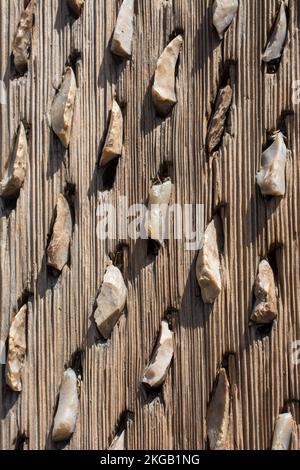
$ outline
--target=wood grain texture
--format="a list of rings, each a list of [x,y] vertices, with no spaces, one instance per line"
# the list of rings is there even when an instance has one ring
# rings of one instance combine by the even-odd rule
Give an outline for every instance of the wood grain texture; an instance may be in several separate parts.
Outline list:
[[[28,124],[30,169],[16,206],[13,211],[0,199],[0,340],[6,341],[11,320],[24,293],[28,293],[28,346],[22,393],[18,396],[7,389],[2,365],[0,448],[14,449],[24,433],[28,439],[23,447],[31,449],[60,448],[51,442],[51,431],[58,393],[64,369],[74,352],[80,348],[83,373],[79,415],[75,433],[66,449],[107,449],[115,436],[120,418],[125,411],[130,412],[126,440],[128,449],[205,449],[207,445],[205,416],[215,380],[222,362],[227,368],[232,397],[232,445],[234,449],[270,449],[276,417],[280,411],[290,409],[297,423],[292,448],[300,449],[300,395],[299,366],[291,364],[291,341],[300,340],[300,260],[299,256],[300,108],[292,102],[292,82],[300,79],[300,9],[297,0],[289,0],[289,32],[281,64],[276,74],[267,74],[260,60],[280,2],[270,0],[241,0],[238,14],[222,44],[212,26],[212,2],[208,0],[137,0],[132,61],[120,62],[111,55],[109,45],[121,0],[86,0],[82,15],[77,21],[72,17],[64,0],[37,1],[31,58],[27,75],[21,78],[16,77],[11,61],[12,43],[24,4],[23,0],[0,0],[1,79],[7,88],[7,104],[1,104],[1,140],[0,169],[2,175],[20,120]],[[102,242],[97,237],[97,204],[105,202],[116,204],[120,196],[127,195],[129,203],[146,203],[151,181],[164,161],[168,162],[174,186],[174,202],[205,204],[205,224],[210,221],[218,204],[224,228],[224,288],[213,307],[203,305],[195,274],[196,253],[184,251],[184,242],[170,240],[155,260],[147,255],[147,242],[123,239],[117,227],[115,240]],[[116,249],[120,241],[124,244],[124,275],[129,290],[127,308],[107,345],[101,342],[92,319],[94,303],[103,279],[108,254]],[[47,274],[45,253],[57,198],[68,182],[75,185],[75,220],[70,263],[55,284]],[[264,199],[254,181],[269,130],[276,128],[284,110],[294,112],[286,119],[288,156],[286,196],[282,200]],[[178,103],[168,119],[157,118],[151,99],[151,86],[157,60],[174,32],[183,32],[184,42],[178,67],[177,84]],[[253,287],[260,259],[269,255],[276,264],[278,273],[279,314],[270,333],[261,335],[248,325],[253,305]],[[147,396],[139,384],[155,343],[161,322],[169,308],[174,309],[174,358],[162,393],[155,397]],[[49,112],[70,55],[77,58],[76,69],[78,88],[70,149],[65,151],[50,128]],[[105,178],[97,163],[115,93],[124,107],[125,142],[113,189],[105,190]],[[230,76],[233,89],[233,105],[221,150],[208,160],[205,149],[208,122],[227,61],[232,61]]]

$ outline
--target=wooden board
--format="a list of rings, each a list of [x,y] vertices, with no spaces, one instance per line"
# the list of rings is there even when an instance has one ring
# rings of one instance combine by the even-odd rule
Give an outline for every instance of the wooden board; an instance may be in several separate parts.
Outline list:
[[[11,60],[12,42],[24,5],[22,0],[0,0],[1,78],[7,90],[7,102],[1,104],[1,142],[0,167],[2,175],[20,119],[29,124],[30,170],[14,211],[0,199],[0,340],[6,341],[11,320],[24,293],[28,298],[28,352],[24,369],[23,392],[18,396],[7,389],[2,368],[0,445],[2,449],[26,448],[31,449],[60,448],[51,442],[51,430],[62,374],[73,353],[80,350],[83,373],[79,415],[75,433],[66,449],[108,449],[125,412],[127,418],[127,449],[207,449],[206,412],[220,364],[227,366],[232,392],[233,432],[233,449],[270,449],[276,416],[281,410],[291,409],[297,425],[292,447],[299,450],[299,366],[293,365],[291,355],[292,342],[300,339],[300,259],[299,255],[300,105],[293,103],[293,81],[300,80],[300,9],[297,0],[289,0],[289,33],[281,64],[276,74],[267,74],[260,60],[280,2],[269,0],[241,0],[239,12],[224,40],[220,42],[212,25],[212,2],[208,0],[136,0],[135,29],[132,61],[119,62],[111,55],[109,44],[121,2],[117,0],[86,0],[82,18],[74,21],[64,0],[37,1],[31,58],[27,76],[16,78]],[[195,277],[196,252],[185,251],[184,241],[170,240],[156,259],[147,255],[147,241],[122,239],[118,229],[114,240],[102,241],[97,238],[98,206],[106,202],[116,206],[120,196],[128,196],[128,204],[146,203],[151,181],[165,162],[174,185],[174,203],[204,204],[206,224],[219,206],[224,229],[223,264],[226,282],[223,290],[213,307],[204,306]],[[108,343],[101,342],[92,319],[94,303],[103,278],[108,255],[122,243],[123,270],[129,292],[127,308]],[[71,262],[56,283],[47,275],[45,252],[57,198],[67,184],[75,185],[75,224],[71,248]],[[263,199],[255,181],[268,131],[276,128],[285,111],[292,111],[285,121],[288,150],[287,193],[283,200]],[[164,120],[157,117],[151,99],[151,86],[157,60],[174,32],[183,32],[184,44],[178,67],[177,82],[178,103],[170,117]],[[253,303],[253,286],[260,258],[270,256],[277,269],[277,284],[279,295],[279,315],[270,332],[258,332],[248,326]],[[65,151],[51,130],[49,116],[51,104],[70,56],[76,59],[78,90],[70,149]],[[139,383],[154,346],[161,321],[171,309],[175,342],[174,359],[162,392],[157,395],[147,394]],[[98,169],[97,163],[114,93],[124,106],[125,128],[124,152],[119,162],[113,187],[108,190],[109,177]],[[211,159],[206,158],[205,143],[208,120],[227,64],[235,96],[221,150]]]

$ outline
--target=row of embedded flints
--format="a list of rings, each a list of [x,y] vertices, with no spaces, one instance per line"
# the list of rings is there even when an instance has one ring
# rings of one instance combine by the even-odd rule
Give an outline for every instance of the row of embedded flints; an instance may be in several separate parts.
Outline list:
[[[95,318],[99,330],[103,337],[109,337],[126,304],[127,291],[121,272],[111,264],[107,270],[98,300]],[[166,48],[158,61],[152,93],[154,104],[160,116],[167,116],[177,101],[175,69],[183,42],[182,36],[178,35]],[[197,263],[197,277],[204,302],[213,303],[221,289],[220,258],[218,246],[217,223],[216,217],[207,228]],[[76,81],[72,68],[68,66],[59,92],[53,102],[51,115],[52,127],[66,149],[69,145],[73,119],[73,113],[76,94]],[[77,390],[77,381],[75,372],[69,369],[65,373],[61,387],[59,404],[55,418],[53,430],[53,440],[58,441],[68,439],[74,431],[79,404]],[[50,244],[47,250],[49,266],[59,271],[67,264],[72,231],[72,220],[69,204],[61,194],[58,199],[56,219]],[[276,196],[284,194],[283,187],[286,150],[282,134],[279,132],[274,135],[274,143],[265,153],[263,157],[264,166],[257,178],[263,193]],[[9,338],[9,350],[7,366],[7,383],[16,391],[21,391],[21,371],[26,351],[25,330],[27,306],[23,306],[12,323]],[[163,320],[159,339],[150,364],[146,370],[143,381],[148,386],[157,388],[164,382],[173,356],[173,333],[169,330],[168,323]],[[257,283],[257,302],[252,317],[253,322],[268,323],[277,316],[273,270],[265,260],[261,263]],[[209,409],[207,424],[210,448],[226,448],[228,444],[225,431],[228,414],[226,393],[220,398],[220,379],[225,372],[221,369],[218,384]],[[16,197],[23,185],[26,174],[27,146],[26,133],[21,123],[15,148],[13,163],[1,185],[2,196],[8,198]],[[134,0],[125,0],[120,10],[112,42],[112,52],[126,58],[131,56],[133,29]],[[99,165],[104,166],[122,154],[123,140],[123,115],[118,103],[114,99],[112,109],[109,129]],[[227,114],[232,102],[232,90],[229,85],[220,90],[215,111],[210,122],[208,134],[208,152],[214,151],[221,142]],[[32,0],[23,14],[16,37],[14,50],[15,64],[18,71],[24,70],[29,57],[29,30],[31,35],[33,8],[36,1]],[[221,39],[238,11],[238,1],[214,1],[214,24]],[[286,9],[283,1],[272,36],[263,58],[267,61],[278,58],[278,52],[282,53],[286,32],[282,34],[286,16]],[[168,204],[171,196],[172,185],[170,180],[154,184],[150,192],[149,204]],[[159,220],[150,220],[148,227],[149,238],[162,243],[156,236],[160,233]],[[68,0],[69,5],[76,16],[80,15],[84,0]],[[214,410],[220,409],[214,401],[221,399],[223,412],[214,417]],[[121,445],[124,435],[124,430],[116,439],[113,445]],[[278,418],[274,439],[278,441],[278,425],[287,421]],[[274,167],[278,168],[278,161],[283,171],[274,174]]]

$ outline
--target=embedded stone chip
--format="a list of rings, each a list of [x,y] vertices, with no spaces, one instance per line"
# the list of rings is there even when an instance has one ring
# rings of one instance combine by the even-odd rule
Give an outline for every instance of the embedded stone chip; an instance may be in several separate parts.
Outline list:
[[[111,264],[108,267],[106,271],[101,289],[97,301],[97,308],[94,315],[96,324],[99,331],[103,338],[108,339],[111,334],[125,307],[127,296],[127,290],[121,271],[116,267]]]
[[[100,162],[100,166],[103,167],[116,158],[120,157],[122,155],[123,141],[123,119],[122,110],[115,99],[113,102],[110,119],[110,123],[108,132],[102,154]]]
[[[239,6],[238,0],[215,0],[213,6],[213,23],[218,33],[220,39],[223,39],[225,33],[231,24],[237,13]]]
[[[173,333],[169,328],[167,321],[162,321],[160,329],[160,333],[159,338],[150,363],[145,370],[144,375],[142,382],[146,385],[151,388],[156,388],[162,385],[166,378],[173,356],[174,352],[174,348]]]
[[[28,159],[28,147],[26,133],[23,123],[21,121],[18,131],[17,137],[14,148],[13,155],[9,163],[6,173],[4,177],[0,183],[0,196],[6,199],[13,199],[17,198],[24,183],[26,175]]]
[[[176,66],[180,52],[181,52],[183,41],[183,37],[179,35],[173,39],[164,50],[157,63],[155,74],[154,84],[152,88],[152,96],[155,107],[157,111],[162,117],[166,117],[171,111],[173,107],[177,102],[176,89]]]
[[[285,195],[286,187],[286,171],[287,149],[285,143],[284,137],[280,130],[272,135],[273,142],[269,148],[262,154],[262,166],[256,177],[259,186],[263,195],[279,197]]]
[[[134,0],[124,0],[121,6],[118,16],[112,40],[111,51],[118,56],[126,58],[131,57],[132,53],[133,28],[134,10]]]
[[[172,181],[169,179],[159,184],[154,184],[151,189],[149,194],[147,215],[146,220],[145,229],[148,236],[151,239],[158,242],[162,246],[166,236],[168,219],[168,207],[171,199],[172,193]]]
[[[196,275],[201,291],[202,298],[204,303],[211,304],[214,302],[220,293],[222,288],[220,255],[219,250],[219,238],[221,229],[219,220],[216,216],[208,226],[204,234],[202,241],[202,247],[199,253],[196,266]]]
[[[210,121],[208,130],[207,141],[207,145],[209,153],[213,152],[221,142],[224,132],[227,115],[232,103],[233,92],[231,86],[227,85],[219,90],[218,97],[216,103],[215,110]]]
[[[52,441],[57,442],[66,441],[70,439],[75,430],[79,407],[78,389],[77,384],[78,382],[76,374],[73,370],[69,368],[64,373],[60,389],[58,407],[55,415],[52,433]]]
[[[274,275],[271,267],[267,260],[262,260],[259,266],[259,271],[256,279],[254,293],[255,291],[256,301],[252,314],[251,319],[254,323],[261,324],[268,324],[275,320],[277,316],[277,301],[275,284]]]
[[[222,368],[219,373],[217,385],[208,408],[207,416],[206,420],[207,424],[207,432],[209,440],[210,450],[226,450],[227,448],[229,427],[230,415],[230,391],[226,371]]]
[[[68,202],[64,196],[59,194],[56,210],[56,218],[50,243],[47,250],[47,265],[61,272],[66,264],[68,263],[69,257],[69,250],[72,233],[73,224],[72,223],[72,217],[70,207]]]
[[[74,108],[77,88],[75,76],[72,67],[67,67],[61,86],[58,93],[54,98],[51,111],[51,121],[53,130],[58,137],[65,148],[69,147],[71,135],[74,111]]]
[[[268,43],[265,51],[262,58],[264,62],[268,63],[280,58],[283,52],[285,41],[287,36],[288,22],[287,15],[286,6],[284,1],[282,1],[278,15],[274,26],[272,35]]]
[[[110,447],[109,446],[109,450],[119,451],[126,450],[125,447],[125,435],[126,431],[124,429],[120,434],[115,437]]]
[[[27,305],[24,305],[15,316],[12,321],[9,333],[8,344],[8,350],[5,375],[6,377],[6,383],[14,392],[22,392],[22,371],[24,364],[26,353],[26,333],[27,311]]]
[[[291,413],[284,413],[278,415],[276,422],[273,438],[272,445],[272,450],[289,450],[294,426],[294,421]]]
[[[27,72],[28,66],[28,62],[30,57],[32,42],[32,32],[34,20],[34,16],[35,0],[30,0],[30,1],[26,8],[22,14],[21,17],[14,40],[13,47],[13,54],[14,64],[16,69],[19,74],[23,74]]]

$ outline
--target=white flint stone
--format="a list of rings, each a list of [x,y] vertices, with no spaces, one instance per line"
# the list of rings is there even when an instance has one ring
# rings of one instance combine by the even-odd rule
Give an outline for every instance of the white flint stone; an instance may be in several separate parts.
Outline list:
[[[134,11],[134,0],[124,0],[121,6],[118,16],[113,36],[112,41],[111,49],[113,53],[119,56],[126,58],[130,57],[132,54],[133,25]]]
[[[64,374],[60,389],[58,406],[54,420],[52,435],[53,442],[67,441],[71,437],[75,429],[79,407],[79,403],[77,383],[77,378],[76,373],[71,369],[67,369]]]
[[[69,255],[69,248],[72,235],[72,219],[70,207],[68,202],[62,194],[59,194],[56,210],[56,218],[53,229],[52,237],[47,250],[47,265],[61,272],[66,264],[68,263]]]
[[[219,250],[218,236],[219,229],[219,221],[216,216],[208,226],[204,234],[202,242],[202,247],[200,250],[197,261],[196,270],[196,275],[201,291],[202,298],[204,303],[213,304],[220,293],[222,288],[220,255]]]
[[[28,147],[26,133],[23,123],[21,123],[19,127],[17,138],[15,143],[13,156],[9,163],[7,171],[4,177],[0,183],[0,196],[7,199],[13,199],[17,197],[24,183],[26,175],[28,158]]]
[[[276,196],[284,196],[286,189],[286,176],[285,172],[286,168],[286,163],[287,149],[285,143],[283,134],[279,131],[273,134],[273,143],[262,155],[262,167],[257,176],[257,183],[259,186],[263,195]]]
[[[261,324],[267,324],[272,322],[277,316],[277,303],[276,290],[274,276],[272,269],[267,260],[263,260],[260,264],[258,273],[255,284],[255,290],[256,302],[252,313],[251,320],[256,323]]]
[[[264,62],[268,63],[272,61],[281,57],[285,42],[287,34],[287,30],[288,22],[287,17],[286,6],[284,1],[282,0],[280,10],[278,14],[272,35],[264,53],[262,58]]]
[[[123,118],[122,111],[116,100],[113,100],[113,102],[110,119],[110,123],[104,147],[102,153],[100,164],[101,167],[103,167],[113,160],[118,157],[122,155],[123,141]]]
[[[176,79],[175,74],[175,70],[179,55],[182,48],[183,40],[183,36],[179,35],[173,39],[164,50],[157,63],[155,74],[154,84],[152,90],[152,96],[154,104],[159,114],[164,117],[168,115],[173,107],[177,102],[175,81]]]
[[[207,422],[207,432],[210,446],[210,450],[226,450],[228,445],[228,438],[230,415],[229,417],[230,409],[230,395],[229,384],[225,369],[221,369],[219,373],[218,382],[209,406],[206,420]]]
[[[8,344],[8,351],[5,375],[6,373],[6,383],[13,391],[20,392],[22,391],[22,371],[26,354],[26,332],[27,310],[27,305],[24,305],[12,320],[12,322],[9,333]]]
[[[213,6],[213,23],[219,35],[220,39],[223,39],[225,33],[228,28],[231,24],[239,8],[239,4],[238,0],[215,0]]]
[[[115,437],[110,447],[109,446],[109,450],[119,451],[126,450],[125,447],[125,435],[126,431],[124,429],[120,434]]]
[[[58,93],[54,98],[51,111],[51,117],[52,129],[59,138],[64,147],[68,148],[70,142],[73,119],[75,101],[77,88],[75,76],[72,67],[67,67],[61,86]]]
[[[121,271],[116,267],[110,264],[106,271],[100,293],[97,300],[97,308],[94,316],[97,327],[100,333],[105,339],[109,338],[115,325],[119,319],[125,307],[127,296],[127,290]]]
[[[18,73],[22,74],[26,72],[28,67],[28,62],[30,55],[31,46],[32,40],[32,33],[34,14],[35,0],[30,0],[28,5],[22,14],[15,37],[13,46],[13,50],[14,64]]]
[[[144,376],[142,382],[151,388],[156,388],[162,385],[166,378],[173,356],[174,352],[173,333],[169,328],[167,321],[162,321],[160,330],[160,334],[159,339],[154,352],[150,363],[144,372]]]
[[[166,236],[168,221],[168,207],[171,199],[172,191],[172,184],[171,180],[166,180],[165,182],[158,184],[154,184],[151,189],[149,195],[148,204],[148,208],[145,227],[149,238],[160,243],[162,245]]]
[[[291,413],[283,413],[278,416],[276,422],[273,438],[272,446],[272,450],[289,450],[294,425],[294,421]]]

